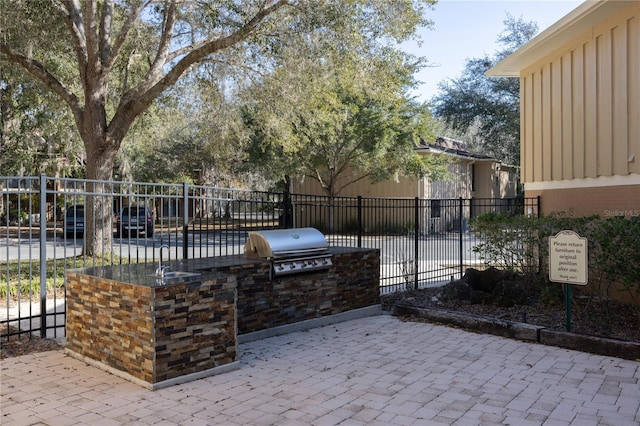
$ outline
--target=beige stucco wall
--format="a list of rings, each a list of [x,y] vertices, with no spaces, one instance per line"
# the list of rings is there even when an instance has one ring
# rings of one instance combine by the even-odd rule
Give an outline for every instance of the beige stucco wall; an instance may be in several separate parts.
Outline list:
[[[338,195],[342,197],[353,197],[357,196],[370,197],[381,197],[381,196],[402,198],[409,197],[415,197],[423,190],[418,188],[420,183],[416,178],[400,177],[397,181],[391,180],[373,184],[367,178],[347,186]],[[303,179],[293,179],[291,192],[300,194],[327,195],[323,190],[317,180],[307,177]]]
[[[434,181],[412,177],[400,177],[396,179],[372,184],[367,178],[347,186],[338,195],[344,197],[352,197],[356,196],[390,198],[459,198],[495,198],[512,197],[516,195],[515,173],[513,168],[502,166],[492,161],[480,161],[471,163],[471,161],[453,161],[447,165],[450,176],[445,179]],[[321,195],[326,195],[316,179],[307,178],[303,179],[294,179],[291,191],[295,193]]]
[[[577,209],[589,214],[603,214],[604,210],[620,208],[634,210],[640,208],[640,105],[640,2],[634,0],[625,9],[594,26],[590,30],[576,36],[571,42],[521,72],[521,154],[522,176],[527,197],[541,194],[550,198],[542,202],[543,208],[553,203],[556,211],[568,211],[574,201],[580,201],[574,194],[585,194],[585,182],[596,188],[621,187],[611,193],[624,194],[632,199],[615,201],[608,197],[592,200],[590,209]],[[595,189],[591,194],[606,193],[606,189]],[[613,207],[619,204],[627,207]]]

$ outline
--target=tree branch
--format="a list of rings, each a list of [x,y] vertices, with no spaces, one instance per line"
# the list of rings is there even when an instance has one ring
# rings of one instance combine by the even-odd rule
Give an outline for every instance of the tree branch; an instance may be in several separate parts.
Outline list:
[[[161,78],[157,79],[162,70],[161,66],[155,74],[149,73],[147,79],[137,87],[129,91],[122,96],[120,104],[109,126],[110,130],[121,132],[124,128],[121,124],[131,122],[168,87],[172,86],[189,68],[211,54],[232,46],[238,44],[254,31],[263,20],[283,7],[290,5],[290,0],[278,0],[268,7],[261,9],[241,28],[229,35],[218,39],[212,40],[190,51],[180,60]],[[167,21],[164,28],[169,27]],[[157,59],[161,56],[160,50]]]
[[[364,179],[369,177],[372,173],[368,172],[355,179],[348,181],[336,190],[336,194],[339,194],[342,190],[348,186],[360,181]]]
[[[80,3],[76,0],[65,0],[64,5],[59,3],[58,1],[52,1],[53,8],[58,11],[58,12],[69,29],[73,39],[75,41],[74,48],[78,62],[78,69],[81,82],[85,80],[87,61],[87,48],[85,36],[85,29],[80,10]]]
[[[87,71],[91,71],[91,74],[96,75],[99,71],[99,57],[96,22],[97,13],[96,9],[97,3],[93,0],[88,0],[84,2],[84,11],[85,33],[87,57]]]
[[[13,62],[21,66],[44,84],[55,93],[63,99],[71,109],[75,118],[78,123],[82,123],[82,115],[83,109],[78,99],[74,93],[70,91],[38,61],[29,58],[15,51],[4,43],[0,43],[0,53],[4,54]]]
[[[113,0],[104,0],[101,17],[99,39],[98,48],[100,57],[100,61],[103,66],[108,60],[110,53],[110,41],[113,21],[114,5]]]
[[[148,80],[153,81],[157,80],[157,76],[161,75],[163,67],[166,63],[167,58],[173,36],[173,32],[175,21],[177,7],[176,2],[172,0],[166,10],[164,18],[160,42],[156,55],[148,73]]]
[[[118,57],[123,46],[127,39],[127,36],[137,20],[141,10],[142,10],[150,4],[152,0],[149,0],[132,8],[129,13],[126,20],[121,28],[113,45],[108,59],[105,64],[106,73],[110,70]]]

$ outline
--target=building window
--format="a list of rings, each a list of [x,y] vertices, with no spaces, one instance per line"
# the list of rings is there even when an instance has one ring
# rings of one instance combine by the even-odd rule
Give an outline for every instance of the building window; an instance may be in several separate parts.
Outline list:
[[[441,217],[441,201],[439,200],[431,200],[431,217],[433,218],[437,218]]]

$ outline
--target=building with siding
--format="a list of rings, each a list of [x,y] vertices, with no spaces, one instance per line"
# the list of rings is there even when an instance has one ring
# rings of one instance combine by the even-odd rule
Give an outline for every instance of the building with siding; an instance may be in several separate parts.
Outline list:
[[[575,216],[597,214],[601,216],[640,216],[640,0],[603,0],[584,3],[488,71],[486,75],[496,77],[516,77],[520,78],[521,134],[521,176],[526,197],[540,196],[542,213],[563,212]]]
[[[450,160],[447,166],[449,174],[445,179],[431,180],[426,178],[399,176],[397,180],[389,180],[375,183],[365,179],[346,186],[338,195],[346,197],[356,196],[389,198],[408,197],[412,198],[416,197],[430,199],[455,198],[507,198],[516,196],[517,174],[517,168],[502,163],[498,160],[482,154],[475,154],[466,150],[463,142],[440,136],[435,142],[430,144],[422,140],[414,149],[420,155],[440,155],[445,156]],[[293,180],[291,191],[294,193],[326,195],[316,180],[307,178]]]
[[[399,176],[396,180],[392,179],[380,182],[375,182],[365,179],[346,185],[338,197],[354,197],[396,199],[420,199],[423,206],[430,206],[422,212],[420,227],[435,232],[442,232],[459,227],[460,217],[456,216],[444,217],[438,213],[441,200],[453,200],[461,198],[471,201],[467,204],[469,208],[464,212],[462,220],[465,225],[469,219],[488,211],[512,214],[516,212],[517,178],[518,171],[517,167],[504,164],[498,160],[483,154],[475,154],[466,150],[463,142],[440,136],[434,143],[421,142],[413,148],[420,155],[432,155],[445,156],[448,160],[448,175],[445,179],[432,180],[426,177]],[[308,178],[291,180],[291,193],[317,195],[327,195],[317,180]],[[313,226],[320,227],[321,223],[334,220],[319,217],[324,213],[294,211],[297,226]],[[408,208],[403,215],[399,210],[394,211],[394,218],[383,218],[389,226],[402,225],[414,222],[413,212]],[[370,228],[380,227],[378,223],[372,223],[382,218],[367,218],[364,225]],[[407,200],[397,200],[401,204],[407,204]],[[496,199],[506,199],[505,202],[495,202]],[[337,187],[344,186],[343,182],[339,181]],[[354,217],[347,220],[354,221]]]

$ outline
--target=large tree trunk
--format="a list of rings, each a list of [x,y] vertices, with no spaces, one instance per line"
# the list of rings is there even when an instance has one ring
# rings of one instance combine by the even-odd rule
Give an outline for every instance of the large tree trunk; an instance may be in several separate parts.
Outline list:
[[[84,255],[91,256],[98,256],[111,251],[114,213],[112,172],[117,149],[115,144],[102,142],[103,143],[85,142],[85,146],[87,150],[86,176],[89,181],[87,189],[90,194],[86,199],[85,218],[84,251]]]

